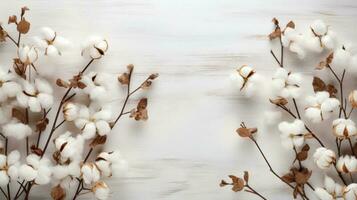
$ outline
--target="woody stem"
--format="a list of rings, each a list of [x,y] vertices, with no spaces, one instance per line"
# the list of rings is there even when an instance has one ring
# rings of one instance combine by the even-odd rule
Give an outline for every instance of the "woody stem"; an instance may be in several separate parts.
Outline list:
[[[258,196],[262,199],[265,200],[267,200],[267,198],[266,198],[258,192],[251,187],[251,186],[247,184],[244,186],[250,190],[244,190],[247,192],[254,194]]]

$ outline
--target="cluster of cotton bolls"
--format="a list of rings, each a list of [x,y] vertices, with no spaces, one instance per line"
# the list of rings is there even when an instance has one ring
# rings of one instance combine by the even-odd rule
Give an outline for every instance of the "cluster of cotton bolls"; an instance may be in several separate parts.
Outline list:
[[[270,111],[263,114],[270,119],[270,124],[277,125],[283,147],[290,150],[294,150],[296,157],[290,168],[299,171],[310,170],[302,163],[308,159],[309,143],[314,141],[321,146],[315,149],[312,157],[318,171],[327,174],[332,171],[338,175],[343,184],[326,175],[323,187],[315,186],[314,192],[320,200],[333,200],[337,199],[350,200],[355,200],[357,196],[357,184],[354,180],[354,175],[357,171],[357,147],[356,140],[357,130],[356,125],[352,117],[353,110],[357,108],[357,90],[353,90],[347,96],[343,93],[345,77],[357,72],[357,55],[353,55],[351,48],[340,44],[336,34],[321,20],[314,21],[306,32],[301,33],[295,28],[295,24],[291,20],[283,30],[274,18],[275,30],[269,35],[270,41],[279,38],[281,47],[281,60],[272,49],[271,53],[278,65],[278,69],[272,74],[270,88],[272,92],[268,99],[278,111]],[[312,80],[308,77],[287,68],[283,62],[284,49],[288,49],[302,59],[312,55],[318,57],[328,55],[325,61],[315,61],[320,64],[314,69],[318,71],[326,68],[332,79],[336,79],[337,84],[327,84],[316,75],[312,82],[313,94],[309,88],[305,88],[304,82]],[[231,75],[233,82],[246,97],[250,97],[259,90],[255,88],[261,80],[253,78],[259,73],[250,66],[244,65]],[[324,125],[324,133],[319,133],[308,127],[311,123],[315,126]],[[332,148],[328,148],[323,142],[329,138],[336,144],[337,152]],[[265,158],[257,142],[250,133],[242,136],[253,140]],[[281,121],[283,113],[289,115],[294,120],[285,119]],[[285,175],[286,180],[290,183],[294,183],[293,177]],[[296,182],[296,190],[301,183]],[[270,170],[274,173],[269,163]],[[348,148],[344,149],[344,143]],[[304,200],[304,194],[300,194]],[[350,177],[350,181],[345,177]],[[342,75],[338,73],[343,71]],[[272,119],[276,121],[271,123]]]
[[[85,86],[81,91],[89,97],[91,103],[87,105],[71,101],[64,103],[63,108],[63,116],[66,122],[73,122],[78,129],[80,133],[65,132],[54,139],[55,153],[53,154],[54,162],[41,152],[32,151],[25,156],[22,163],[19,151],[14,150],[9,153],[0,153],[0,187],[6,186],[10,182],[25,181],[32,184],[42,185],[51,183],[55,186],[67,189],[71,189],[76,179],[82,179],[85,185],[89,187],[97,199],[107,199],[110,194],[108,185],[102,179],[117,174],[121,167],[125,166],[125,162],[117,152],[103,152],[99,154],[94,162],[83,162],[83,152],[87,141],[98,136],[106,136],[112,129],[111,123],[113,119],[112,109],[107,101],[111,93],[110,86],[116,83],[109,82],[104,73],[89,72],[84,74],[80,74],[80,82]],[[7,140],[21,140],[26,139],[35,134],[36,130],[29,123],[28,115],[49,111],[54,106],[54,92],[50,82],[36,73],[35,63],[40,56],[61,56],[71,43],[51,29],[47,27],[41,30],[41,36],[35,38],[35,45],[18,44],[18,57],[15,61],[14,70],[4,71],[4,67],[0,67],[0,122],[2,136]],[[93,60],[100,59],[108,49],[108,42],[100,37],[92,37],[83,46],[82,54]],[[4,141],[0,141],[0,149],[5,149]],[[25,72],[33,70],[32,76]],[[34,149],[43,151],[37,145]],[[27,117],[23,116],[25,109]],[[68,87],[77,88],[73,85]]]

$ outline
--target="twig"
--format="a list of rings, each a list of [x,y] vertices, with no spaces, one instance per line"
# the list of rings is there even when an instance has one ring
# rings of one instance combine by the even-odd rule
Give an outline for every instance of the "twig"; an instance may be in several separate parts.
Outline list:
[[[255,190],[250,186],[247,184],[244,186],[248,188],[251,190],[245,190],[245,191],[256,195],[260,197],[261,199],[266,200],[268,199],[266,198],[260,194],[260,193]]]

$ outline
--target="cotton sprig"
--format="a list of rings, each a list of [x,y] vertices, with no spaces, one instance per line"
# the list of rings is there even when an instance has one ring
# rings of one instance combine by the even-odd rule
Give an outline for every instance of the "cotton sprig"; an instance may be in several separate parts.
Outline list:
[[[307,106],[305,110],[305,114],[308,119],[315,123],[317,123],[329,118],[331,116],[332,112],[338,108],[340,104],[339,100],[335,98],[331,98],[329,93],[324,91],[323,91],[315,93],[313,96],[309,96],[306,98]]]
[[[108,49],[108,44],[107,40],[101,37],[97,36],[94,36],[89,38],[88,37],[87,41],[83,43],[82,51],[82,55],[87,56],[88,56],[93,59],[99,59],[103,56],[104,56]]]

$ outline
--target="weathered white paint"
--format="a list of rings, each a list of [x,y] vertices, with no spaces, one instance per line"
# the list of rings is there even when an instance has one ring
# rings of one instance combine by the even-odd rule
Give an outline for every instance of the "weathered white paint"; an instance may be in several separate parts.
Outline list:
[[[356,42],[357,3],[352,0],[337,1],[333,0],[272,0],[268,1],[250,0],[201,0],[109,0],[93,1],[85,0],[19,1],[1,0],[0,5],[0,20],[7,23],[7,16],[19,11],[20,6],[27,5],[31,10],[29,15],[34,33],[42,26],[49,26],[57,30],[64,36],[79,41],[86,36],[96,33],[106,36],[110,42],[110,51],[96,68],[116,73],[122,72],[129,63],[135,64],[137,74],[134,79],[137,83],[150,73],[155,72],[160,73],[160,77],[151,91],[146,94],[149,98],[150,121],[143,123],[137,123],[127,119],[122,120],[111,136],[106,149],[119,148],[130,164],[129,172],[124,177],[110,181],[113,193],[111,199],[134,200],[162,199],[169,200],[188,199],[192,200],[211,199],[257,199],[249,194],[237,194],[225,189],[219,188],[218,182],[229,174],[240,174],[244,170],[251,170],[251,185],[271,199],[289,199],[291,191],[270,174],[267,167],[252,144],[237,137],[234,131],[242,120],[250,124],[259,124],[260,106],[251,107],[255,101],[251,102],[244,100],[236,93],[232,91],[227,83],[227,76],[234,67],[248,63],[253,65],[263,73],[270,74],[276,66],[269,53],[269,44],[264,37],[272,28],[270,21],[273,17],[279,17],[284,23],[293,18],[298,25],[305,26],[315,19],[323,19],[335,29],[338,33],[351,42]],[[275,129],[266,129],[259,139],[277,171],[283,173],[286,168],[282,164],[292,159],[291,152],[282,153],[278,138],[278,134]],[[82,65],[85,61],[77,61],[76,56],[71,56],[71,59],[61,61],[57,75],[67,76],[76,71],[74,67]],[[12,62],[8,58],[13,52],[10,45],[0,48],[1,64],[5,66]],[[32,192],[33,199],[46,199],[47,191],[36,190]],[[305,67],[298,70],[311,74],[311,70]],[[322,176],[316,176],[313,183],[321,182]],[[85,200],[91,196],[82,196]]]

